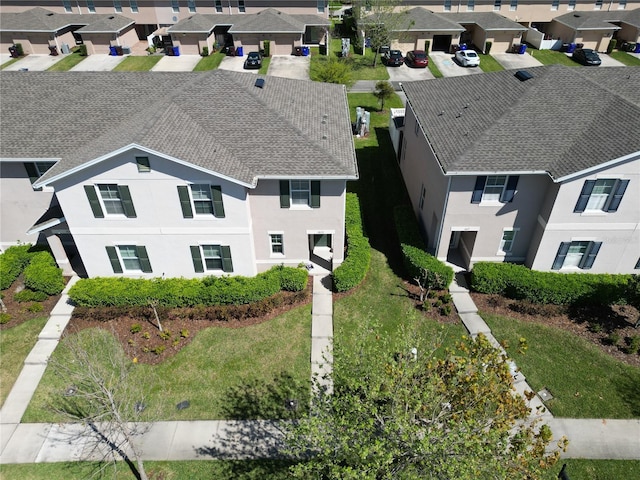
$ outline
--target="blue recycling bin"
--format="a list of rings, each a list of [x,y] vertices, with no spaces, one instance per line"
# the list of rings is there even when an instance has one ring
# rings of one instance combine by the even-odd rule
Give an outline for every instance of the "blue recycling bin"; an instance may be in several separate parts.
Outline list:
[[[569,43],[567,49],[567,53],[573,53],[576,49],[576,44],[574,43]]]
[[[466,44],[462,43],[464,44],[460,44],[459,49],[465,51],[463,50],[467,50],[467,48],[468,48]]]
[[[640,53],[640,42],[637,42],[635,46],[634,53]]]
[[[308,46],[302,46],[302,56],[309,56],[310,50]]]
[[[519,50],[518,53],[522,55],[523,54],[525,54],[526,50],[526,44],[522,44],[519,46]]]
[[[236,49],[236,56],[241,57],[243,56],[243,48],[242,46],[238,46]]]
[[[179,46],[172,46],[173,56],[180,56],[180,53]]]
[[[110,55],[113,56],[117,56],[117,50],[116,46],[111,46],[109,47],[110,51]]]

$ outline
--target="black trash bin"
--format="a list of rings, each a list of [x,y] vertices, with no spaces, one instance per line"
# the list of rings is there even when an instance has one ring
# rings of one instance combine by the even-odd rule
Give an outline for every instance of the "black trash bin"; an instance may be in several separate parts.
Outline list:
[[[293,54],[296,56],[302,56],[302,47],[300,47],[296,46],[295,48],[294,46],[294,50]]]
[[[116,52],[117,56],[123,56],[123,48],[120,46],[116,46]]]
[[[19,56],[17,48],[15,45],[9,47],[9,51],[11,58],[18,58]]]
[[[57,46],[49,46],[50,54],[52,56],[57,56],[58,54]]]

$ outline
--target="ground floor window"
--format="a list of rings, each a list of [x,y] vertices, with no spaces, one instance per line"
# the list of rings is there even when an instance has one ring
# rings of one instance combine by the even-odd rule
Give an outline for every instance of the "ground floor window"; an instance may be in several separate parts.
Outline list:
[[[552,267],[553,270],[558,270],[564,268],[568,268],[591,269],[602,244],[602,242],[586,241],[574,241],[572,242],[563,242],[561,243]]]
[[[203,245],[190,246],[195,272],[199,273],[207,271],[214,271],[233,272],[233,267],[230,246],[215,244],[207,244]]]
[[[283,235],[281,234],[270,234],[271,253],[274,254],[282,254],[284,253],[283,244]]]

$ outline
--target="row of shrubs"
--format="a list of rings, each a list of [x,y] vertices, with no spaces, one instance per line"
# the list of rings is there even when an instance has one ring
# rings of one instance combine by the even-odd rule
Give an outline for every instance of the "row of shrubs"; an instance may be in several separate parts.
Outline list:
[[[448,288],[453,278],[454,273],[452,268],[446,265],[435,257],[426,252],[426,247],[418,229],[414,213],[410,205],[401,205],[394,208],[394,219],[399,240],[401,245],[404,267],[411,278],[425,278],[424,288],[442,290]]]
[[[29,244],[9,247],[0,257],[0,289],[4,290],[10,287],[20,274],[24,272],[24,283],[28,290],[24,290],[18,294],[18,301],[43,301],[47,296],[59,294],[64,288],[64,281],[61,269],[57,267],[55,261],[50,253],[33,247]]]
[[[277,266],[254,277],[233,276],[215,277],[206,277],[202,279],[171,278],[167,279],[136,279],[121,277],[100,277],[80,280],[69,291],[70,298],[76,305],[88,307],[111,306],[146,306],[151,301],[157,302],[158,306],[169,307],[191,307],[199,305],[241,305],[259,301],[274,295],[280,291],[299,291],[307,289],[308,275],[307,269]]]
[[[474,264],[471,277],[471,286],[476,292],[501,295],[512,299],[525,300],[533,303],[563,305],[608,305],[622,303],[626,303],[627,288],[631,275],[617,274],[587,274],[583,273],[567,274],[533,271],[522,265],[503,263],[478,262]]]
[[[360,284],[364,279],[369,269],[371,256],[370,246],[369,242],[364,233],[362,218],[359,200],[356,194],[352,193],[347,193],[346,197],[345,216],[345,228],[347,244],[347,254],[343,263],[333,271],[333,277],[334,287],[337,292],[342,292],[350,290]]]

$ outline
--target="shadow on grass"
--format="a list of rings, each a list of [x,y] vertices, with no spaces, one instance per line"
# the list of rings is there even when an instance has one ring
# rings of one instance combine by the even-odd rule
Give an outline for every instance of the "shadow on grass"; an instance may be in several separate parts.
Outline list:
[[[636,417],[640,416],[640,384],[637,380],[637,378],[633,378],[626,374],[625,376],[620,378],[616,384],[616,388],[620,394],[620,396],[623,400],[623,402],[627,404],[632,414]]]

